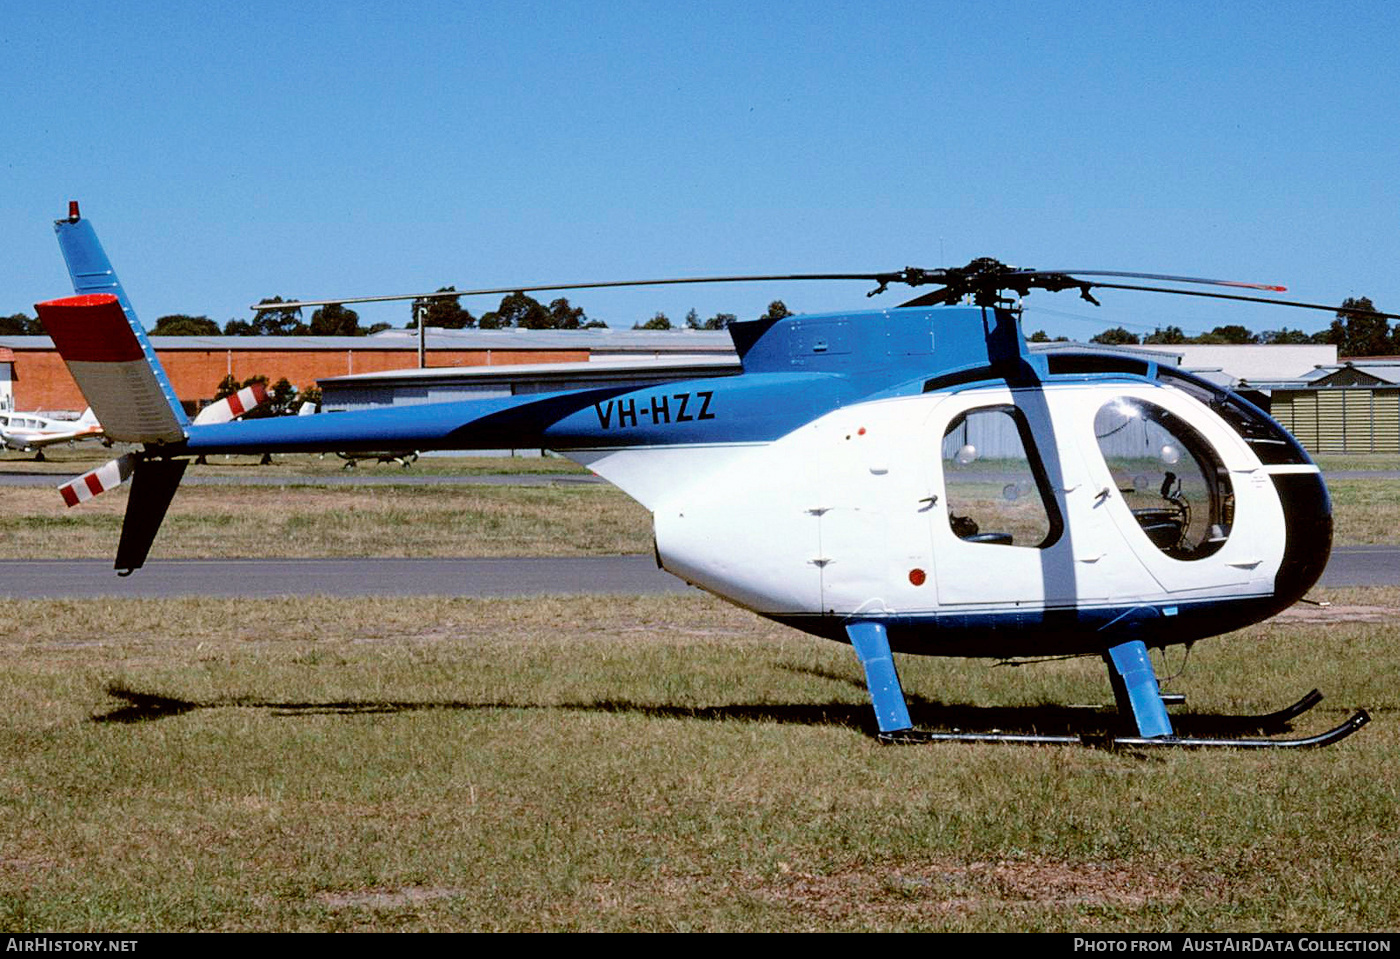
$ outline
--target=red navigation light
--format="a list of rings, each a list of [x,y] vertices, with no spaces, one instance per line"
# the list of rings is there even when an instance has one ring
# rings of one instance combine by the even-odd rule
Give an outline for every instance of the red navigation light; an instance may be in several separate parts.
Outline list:
[[[80,219],[79,206],[78,201],[74,200],[70,200],[68,206],[68,220],[71,222],[76,222]]]

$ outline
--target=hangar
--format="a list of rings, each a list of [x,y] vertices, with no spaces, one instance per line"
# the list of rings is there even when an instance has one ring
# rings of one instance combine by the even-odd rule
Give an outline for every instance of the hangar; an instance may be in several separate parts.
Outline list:
[[[1388,358],[1358,358],[1344,363],[1321,366],[1298,382],[1274,384],[1271,390],[1271,412],[1311,453],[1400,453],[1400,359]]]

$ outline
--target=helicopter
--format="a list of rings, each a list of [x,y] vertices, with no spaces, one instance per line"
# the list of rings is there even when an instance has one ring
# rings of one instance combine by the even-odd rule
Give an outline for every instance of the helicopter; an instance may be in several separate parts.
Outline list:
[[[1145,356],[1082,350],[1031,352],[1020,329],[1019,299],[1035,291],[1072,291],[1093,304],[1099,288],[1213,297],[1333,311],[1332,307],[1256,295],[1284,287],[1148,273],[1015,268],[985,257],[958,268],[581,283],[310,301],[291,306],[566,289],[744,281],[858,280],[876,284],[872,296],[896,284],[935,289],[888,309],[735,321],[728,327],[742,366],[734,376],[448,402],[324,415],[199,424],[187,420],[92,227],[74,204],[54,225],[77,295],[37,304],[38,316],[113,440],[141,444],[141,449],[64,485],[94,494],[133,478],[114,567],[125,576],[142,566],[190,458],[215,453],[428,451],[532,446],[558,451],[616,485],[651,511],[657,565],[694,586],[795,629],[852,645],[864,672],[880,742],[1076,743],[1114,747],[1296,748],[1334,744],[1369,722],[1363,709],[1332,730],[1299,739],[1277,736],[1322,698],[1316,690],[1277,712],[1245,718],[1261,737],[1178,736],[1165,707],[1183,698],[1162,692],[1148,649],[1186,645],[1267,619],[1303,598],[1327,566],[1332,534],[1331,501],[1320,471],[1300,444],[1263,411],[1229,389]],[[1115,731],[1063,735],[915,729],[900,682],[894,654],[996,658],[1098,656],[1106,665],[1120,720]]]

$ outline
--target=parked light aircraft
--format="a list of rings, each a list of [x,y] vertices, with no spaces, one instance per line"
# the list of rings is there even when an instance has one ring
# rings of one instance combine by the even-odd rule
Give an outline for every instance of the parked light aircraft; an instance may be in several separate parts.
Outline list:
[[[415,450],[532,447],[558,450],[620,487],[652,511],[658,565],[694,585],[798,630],[850,643],[863,666],[881,740],[888,741],[1100,742],[1122,746],[1309,746],[1336,742],[1368,722],[1362,710],[1331,731],[1305,738],[1192,738],[1175,734],[1148,648],[1193,643],[1270,617],[1303,597],[1327,565],[1332,529],[1330,499],[1319,470],[1295,439],[1262,411],[1229,390],[1148,358],[1084,351],[1030,353],[1006,291],[1075,290],[1092,303],[1091,288],[1183,293],[1172,286],[1121,283],[1122,278],[1282,291],[1276,287],[1145,274],[1017,269],[986,259],[955,269],[524,287],[529,290],[739,279],[852,279],[937,288],[893,309],[734,322],[729,328],[743,368],[738,375],[640,386],[618,386],[345,413],[199,425],[186,420],[91,227],[73,208],[55,227],[78,295],[37,305],[39,315],[112,438],[144,445],[140,451],[66,485],[100,490],[135,474],[115,567],[125,575],[142,565],[189,457],[211,453]],[[1094,737],[914,730],[893,658],[895,652],[962,657],[1101,656],[1107,667],[1124,730]],[[1259,731],[1276,734],[1321,698],[1315,691],[1292,706],[1252,720]],[[1332,308],[1237,293],[1191,293],[1320,309]]]
[[[43,448],[56,444],[81,440],[103,438],[104,431],[89,407],[78,420],[59,419],[28,412],[0,412],[0,447],[21,452],[35,452],[38,460],[44,460]]]

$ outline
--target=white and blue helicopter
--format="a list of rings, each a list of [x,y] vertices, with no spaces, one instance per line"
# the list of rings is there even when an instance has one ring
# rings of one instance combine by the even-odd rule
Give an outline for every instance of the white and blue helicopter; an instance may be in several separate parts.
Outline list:
[[[959,741],[1256,748],[1317,746],[1337,742],[1369,721],[1363,710],[1332,730],[1307,738],[1276,738],[1322,697],[1315,691],[1277,713],[1247,718],[1258,738],[1194,738],[1175,734],[1148,650],[1193,642],[1264,620],[1298,601],[1316,583],[1328,560],[1332,531],[1330,498],[1318,467],[1279,423],[1233,392],[1140,355],[1028,351],[1011,292],[1074,290],[1091,303],[1093,287],[1184,294],[1172,287],[1114,282],[1103,277],[1281,291],[1276,287],[1150,274],[1017,269],[986,258],[957,269],[596,283],[462,291],[445,295],[744,280],[856,280],[937,288],[893,309],[736,322],[729,327],[743,370],[728,377],[203,425],[187,419],[88,220],[73,205],[55,226],[77,295],[36,305],[39,316],[110,438],[142,448],[64,486],[70,504],[134,477],[115,565],[124,576],[142,565],[190,458],[204,454],[542,447],[583,463],[651,510],[658,565],[685,581],[768,618],[853,647],[864,669],[880,740],[891,742]],[[1100,656],[1107,666],[1122,726],[1118,731],[1072,734],[925,731],[912,724],[892,653],[966,657]],[[1194,295],[1321,309],[1335,308],[1235,293],[1189,291]]]

